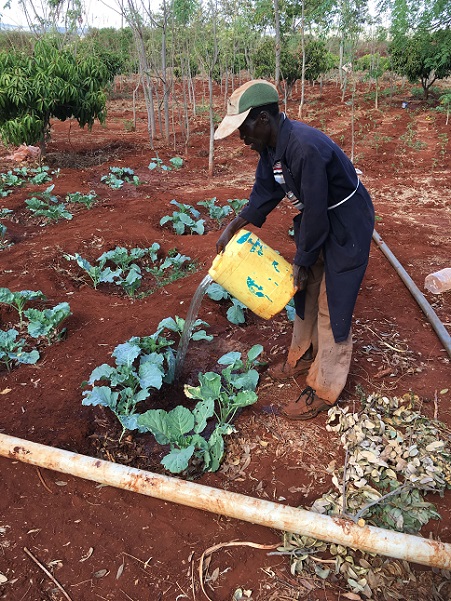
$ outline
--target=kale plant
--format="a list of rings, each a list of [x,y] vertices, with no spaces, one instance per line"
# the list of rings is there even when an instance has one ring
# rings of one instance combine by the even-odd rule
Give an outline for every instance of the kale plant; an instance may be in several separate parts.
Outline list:
[[[0,302],[16,309],[19,315],[19,325],[21,326],[23,323],[24,306],[29,302],[46,299],[45,295],[40,291],[24,290],[16,292],[13,292],[7,288],[0,288]]]
[[[169,204],[175,205],[179,210],[173,212],[171,216],[167,215],[160,219],[160,225],[164,225],[169,222],[172,222],[172,227],[178,235],[183,235],[187,229],[192,234],[202,235],[204,232],[204,219],[199,219],[200,213],[195,208],[188,204],[180,203],[174,199]]]
[[[63,218],[69,220],[71,220],[73,216],[67,209],[66,204],[58,202],[58,197],[52,194],[54,188],[53,184],[43,192],[38,193],[34,196],[26,200],[25,203],[30,211],[36,216],[40,216],[45,217],[48,222],[53,221],[58,221]]]
[[[206,208],[208,212],[209,217],[217,221],[218,225],[221,225],[223,220],[232,212],[232,207],[228,205],[222,206],[216,204],[218,198],[214,197],[208,200],[198,202],[197,204]]]
[[[17,340],[18,332],[14,329],[10,329],[6,331],[0,329],[0,364],[4,364],[7,370],[10,372],[14,364],[35,364],[39,358],[39,352],[35,349],[29,352],[24,351],[25,344],[25,340],[21,339]]]
[[[135,175],[133,169],[125,167],[110,167],[109,174],[101,177],[101,182],[103,182],[111,188],[114,189],[120,189],[126,182],[137,186],[141,183],[138,176]]]
[[[65,333],[65,329],[58,332],[60,326],[65,319],[71,315],[70,307],[67,302],[63,302],[50,309],[40,310],[32,308],[25,311],[24,314],[28,321],[28,333],[31,337],[36,338],[45,337],[50,344],[54,339],[61,338]]]

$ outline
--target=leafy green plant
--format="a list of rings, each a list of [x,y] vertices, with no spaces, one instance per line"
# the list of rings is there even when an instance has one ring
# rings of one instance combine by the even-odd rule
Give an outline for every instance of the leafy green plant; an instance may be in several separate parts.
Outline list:
[[[42,151],[50,132],[50,119],[55,118],[62,120],[73,117],[81,127],[91,128],[96,118],[104,123],[106,112],[105,108],[106,100],[105,88],[114,75],[99,55],[95,53],[74,52],[71,46],[62,46],[61,37],[46,35],[35,41],[32,57],[19,51],[9,49],[5,52],[0,52],[0,105],[2,109],[0,115],[0,135],[5,143],[10,143],[15,145],[40,143]]]
[[[166,329],[177,334],[181,337],[185,326],[185,320],[176,315],[175,318],[169,317],[162,320],[157,327],[157,332],[159,333]],[[194,341],[202,340],[209,341],[213,339],[213,335],[208,335],[204,329],[198,330],[197,328],[204,326],[209,328],[209,324],[202,320],[198,319],[194,321],[193,328],[193,332],[190,338]]]
[[[257,344],[249,350],[246,361],[241,361],[241,353],[235,352],[226,354],[219,359],[218,364],[227,365],[220,375],[214,372],[199,375],[199,387],[185,386],[186,397],[199,400],[192,411],[182,406],[178,406],[170,412],[162,410],[149,410],[139,416],[137,422],[140,427],[152,433],[159,444],[170,446],[170,452],[161,460],[164,467],[173,473],[179,473],[187,469],[190,461],[200,462],[204,471],[215,471],[219,468],[224,452],[224,436],[235,431],[231,423],[237,411],[256,402],[258,397],[255,391],[259,376],[254,366],[258,365],[257,358],[264,348]],[[211,435],[207,439],[202,434],[207,426],[207,421],[214,417],[218,421]]]
[[[227,424],[231,422],[240,408],[253,404],[258,400],[255,392],[259,378],[259,373],[255,368],[262,364],[257,359],[263,350],[263,346],[256,344],[248,351],[247,358],[243,361],[241,352],[230,352],[224,355],[218,360],[218,364],[227,366],[220,373],[208,372],[204,374],[199,374],[199,387],[185,385],[185,393],[188,398],[206,401],[213,400],[217,402],[217,416],[220,424]]]
[[[93,191],[89,192],[91,193],[85,194],[79,192],[69,193],[66,197],[66,202],[70,203],[83,204],[87,209],[91,208],[98,198],[97,194]]]
[[[95,289],[101,283],[112,283],[121,276],[122,270],[118,269],[113,272],[110,267],[103,268],[99,265],[93,265],[76,252],[74,255],[68,254],[63,255],[66,260],[75,261],[79,267],[81,267],[87,274],[90,278]]]
[[[195,208],[188,204],[180,203],[174,199],[169,204],[175,205],[179,210],[173,212],[171,216],[167,215],[160,219],[160,226],[170,222],[173,228],[178,235],[183,235],[187,229],[192,234],[194,233],[200,235],[204,234],[204,219],[199,219],[200,213]]]
[[[115,360],[115,367],[105,364],[95,368],[86,384],[92,385],[92,389],[83,393],[83,405],[100,405],[110,408],[117,417],[123,428],[123,433],[127,429],[131,430],[140,429],[137,422],[136,410],[138,403],[148,398],[153,390],[159,390],[164,383],[171,383],[174,377],[175,361],[175,354],[171,346],[173,342],[167,339],[157,332],[150,336],[141,338],[133,337],[126,342],[117,346],[112,354]],[[98,381],[104,381],[109,385],[99,386],[94,385]]]
[[[179,253],[175,249],[168,250],[167,257],[155,262],[155,265],[144,269],[151,274],[155,279],[158,287],[162,287],[179,279],[194,271],[196,268],[196,264],[192,262],[190,257]]]
[[[65,333],[65,329],[58,332],[59,327],[65,319],[71,315],[70,307],[67,302],[63,302],[50,309],[40,310],[32,308],[25,311],[24,314],[28,321],[27,329],[30,336],[34,338],[46,337],[49,343],[58,338],[61,338]]]
[[[218,198],[214,197],[208,200],[198,202],[197,204],[206,208],[208,212],[209,217],[217,221],[218,225],[221,225],[222,221],[230,214],[232,210],[231,206],[227,205],[223,206],[217,205],[217,199]]]
[[[35,349],[29,352],[24,351],[25,343],[23,339],[17,339],[19,333],[14,329],[10,329],[6,331],[0,329],[0,364],[4,365],[9,372],[11,370],[14,364],[35,364],[39,358],[39,352]]]
[[[145,248],[133,248],[129,250],[124,247],[117,247],[102,254],[97,260],[102,269],[109,260],[124,271],[132,264],[138,260],[143,258],[149,256],[152,261],[156,261],[158,257],[158,251],[161,246],[157,243],[153,243],[151,247]]]
[[[103,182],[111,188],[114,189],[121,189],[125,182],[130,183],[137,186],[141,183],[138,176],[135,175],[133,169],[125,167],[110,167],[109,174],[101,177],[101,182]]]
[[[241,211],[248,202],[248,199],[240,199],[237,198],[233,199],[228,199],[227,201],[236,215]]]
[[[152,158],[147,168],[152,171],[153,170],[170,171],[173,169],[179,170],[183,165],[183,159],[179,157],[174,157],[169,160],[170,166],[164,164],[163,160],[157,156]]]
[[[67,209],[66,204],[58,202],[58,197],[52,194],[54,188],[53,184],[44,191],[39,193],[34,196],[26,200],[25,203],[30,211],[36,216],[45,218],[49,222],[54,221],[58,221],[63,218],[70,220],[74,217]]]
[[[52,181],[51,175],[55,175],[58,176],[60,170],[52,171],[51,174],[48,166],[42,166],[35,169],[28,170],[30,174],[28,178],[29,183],[36,185],[40,185]]]
[[[12,243],[7,241],[7,228],[4,224],[0,223],[0,251],[12,245]],[[13,211],[9,209],[5,208],[0,208],[0,219],[4,218],[13,213]]]
[[[213,283],[207,288],[206,295],[213,300],[219,302],[224,300],[233,303],[227,310],[226,314],[228,321],[236,325],[238,325],[246,322],[245,311],[247,307],[237,299],[235,298],[219,284]]]
[[[13,292],[7,288],[0,288],[0,303],[5,304],[17,310],[19,317],[19,325],[22,326],[23,322],[24,307],[29,302],[46,299],[45,295],[40,291],[24,290],[16,292]]]
[[[441,95],[439,99],[440,104],[441,106],[436,108],[438,109],[437,110],[445,111],[446,113],[446,124],[447,126],[449,122],[449,118],[451,111],[451,92],[445,92],[447,93]]]

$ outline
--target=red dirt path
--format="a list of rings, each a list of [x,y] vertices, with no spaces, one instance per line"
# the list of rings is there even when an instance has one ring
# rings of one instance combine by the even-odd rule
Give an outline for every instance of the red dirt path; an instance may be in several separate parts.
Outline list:
[[[2,220],[15,244],[0,253],[3,288],[42,290],[51,306],[66,300],[72,306],[65,340],[44,349],[36,366],[21,366],[0,374],[0,432],[49,445],[162,472],[158,450],[142,437],[127,437],[118,448],[118,430],[106,412],[81,405],[81,384],[102,362],[108,362],[115,346],[133,336],[151,335],[162,318],[186,314],[191,298],[214,258],[218,226],[208,219],[206,236],[179,236],[159,225],[161,217],[172,212],[171,198],[192,205],[215,196],[220,201],[248,197],[257,157],[234,136],[217,145],[214,177],[207,177],[208,125],[205,116],[194,118],[184,168],[168,173],[149,172],[147,165],[155,153],[148,148],[144,110],[139,111],[137,132],[126,131],[131,105],[130,99],[111,101],[106,128],[96,125],[91,133],[79,130],[74,124],[54,122],[48,158],[52,168],[62,168],[54,192],[63,198],[68,192],[96,190],[101,199],[91,210],[77,209],[73,220],[43,227],[28,217],[24,202],[34,187],[18,189],[0,204],[15,211],[13,219]],[[0,458],[0,571],[9,581],[0,586],[0,598],[12,601],[59,601],[66,598],[22,550],[26,547],[50,569],[73,601],[202,599],[197,571],[199,557],[209,546],[233,540],[272,544],[281,540],[280,532],[160,501]],[[376,229],[422,291],[426,274],[450,266],[451,238],[449,135],[444,116],[410,97],[408,88],[384,97],[377,111],[364,86],[357,94],[355,163],[373,197],[378,218]],[[356,400],[355,386],[395,396],[412,390],[424,400],[423,411],[451,425],[451,374],[449,358],[427,320],[380,250],[373,246],[369,266],[355,310],[355,359],[342,402]],[[325,430],[325,416],[294,426],[264,410],[271,404],[279,407],[296,395],[303,381],[277,385],[262,373],[258,403],[242,413],[236,422],[238,433],[229,438],[224,466],[218,473],[201,476],[199,483],[306,508],[332,485],[326,467],[333,459],[343,461],[336,437]],[[175,247],[198,262],[199,271],[138,301],[78,281],[61,255],[76,252],[91,260],[115,246],[143,247],[157,241],[165,252]],[[254,601],[345,598],[343,584],[317,579],[300,580],[290,575],[288,558],[248,547],[235,547],[215,553],[208,571],[220,573],[206,590],[213,601],[229,601],[237,589],[251,590]],[[225,310],[206,297],[199,312],[216,338],[210,343],[191,343],[183,373],[185,381],[214,366],[216,359],[229,350],[246,350],[259,341],[269,362],[281,356],[289,342],[291,327],[282,313],[268,323],[251,314],[245,326],[234,326],[225,319]],[[351,155],[350,105],[341,103],[339,86],[331,82],[308,89],[303,120],[324,130]],[[282,203],[258,234],[290,260],[294,249],[289,233],[292,209]],[[417,567],[417,581],[400,585],[394,598],[428,600],[441,582],[439,576]],[[113,191],[99,181],[111,165],[131,167],[146,183]],[[449,494],[435,501],[443,520],[431,522],[422,534],[451,543]],[[451,293],[435,296],[425,293],[442,321],[449,329]],[[160,398],[161,407],[172,407],[181,400],[181,390],[176,388]],[[163,162],[179,153],[157,140],[156,147]],[[9,327],[15,316],[4,308],[0,312],[2,328]],[[298,92],[288,106],[289,116],[297,117]],[[14,166],[4,159],[2,172]],[[409,100],[409,109],[401,109],[402,100]],[[9,153],[0,147],[0,157]]]

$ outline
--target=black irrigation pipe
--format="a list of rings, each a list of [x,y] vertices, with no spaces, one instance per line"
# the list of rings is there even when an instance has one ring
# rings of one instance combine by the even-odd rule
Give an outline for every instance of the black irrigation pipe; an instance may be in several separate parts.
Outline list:
[[[451,336],[431,306],[417,286],[377,232],[373,230],[373,240],[387,258],[422,310],[438,336],[450,358],[451,356]]]

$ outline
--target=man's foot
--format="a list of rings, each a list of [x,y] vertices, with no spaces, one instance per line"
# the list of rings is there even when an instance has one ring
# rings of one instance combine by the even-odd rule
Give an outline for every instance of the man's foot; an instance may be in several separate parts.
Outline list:
[[[321,412],[329,410],[332,405],[316,395],[315,390],[308,386],[303,390],[298,398],[294,401],[292,401],[285,406],[281,413],[285,418],[293,420],[308,420],[314,418]]]
[[[287,360],[278,363],[268,369],[268,374],[273,379],[281,381],[307,374],[313,362],[313,356],[312,347],[310,347],[298,361],[294,366],[290,365]]]
[[[313,359],[309,360],[305,360],[301,358],[298,361],[295,366],[289,365],[287,361],[284,361],[276,364],[268,369],[268,374],[272,379],[276,380],[281,381],[307,374],[313,362]]]

